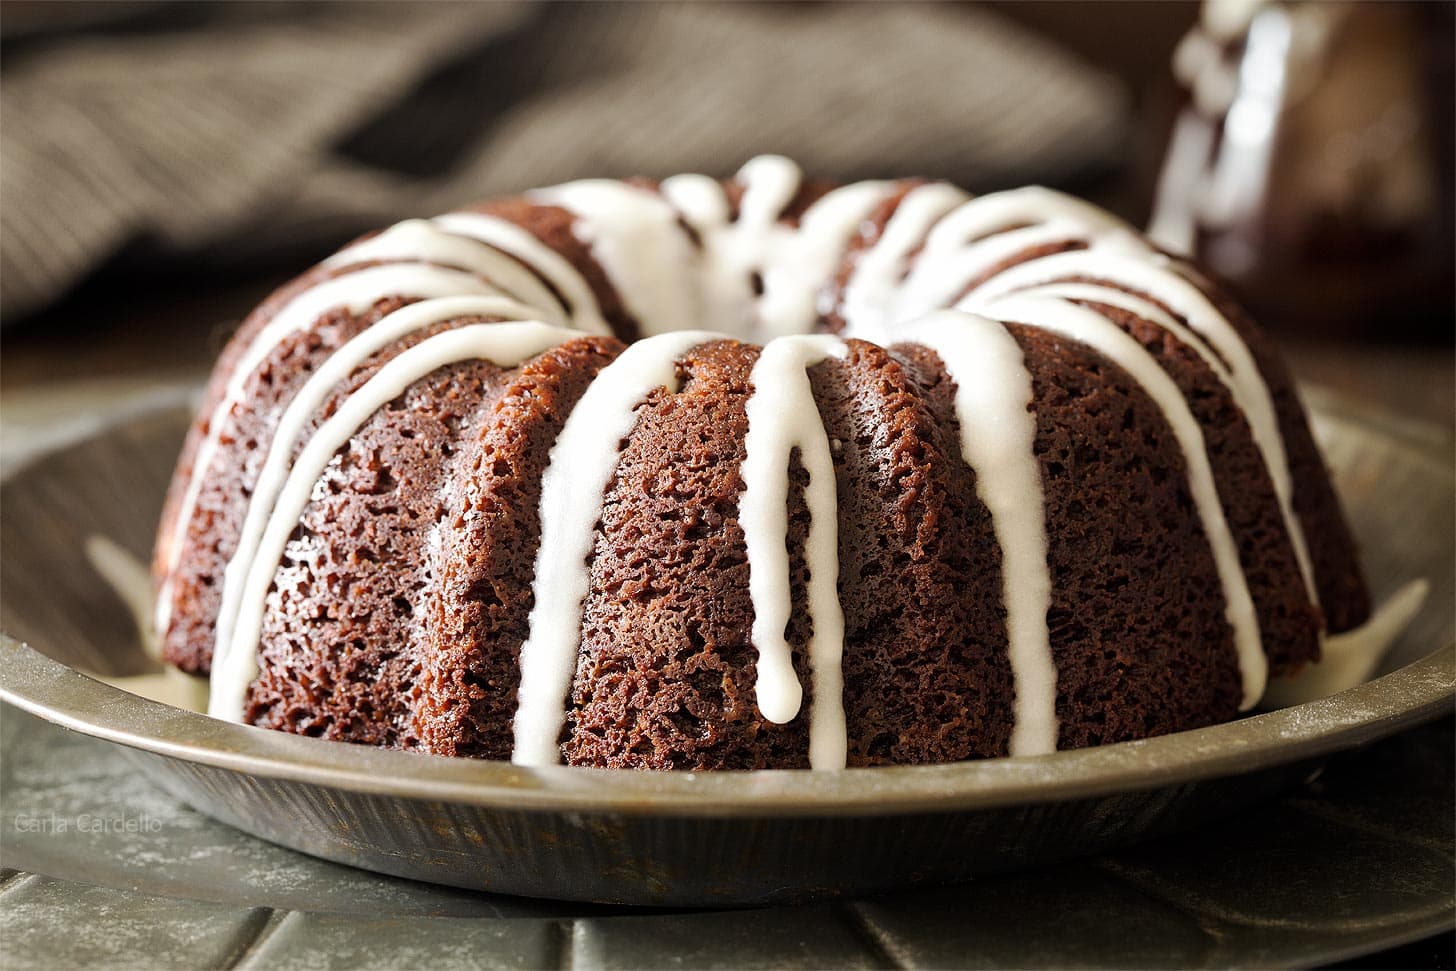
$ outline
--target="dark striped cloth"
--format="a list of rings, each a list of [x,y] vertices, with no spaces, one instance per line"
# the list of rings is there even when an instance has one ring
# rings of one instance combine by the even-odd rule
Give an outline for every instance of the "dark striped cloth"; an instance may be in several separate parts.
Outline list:
[[[584,175],[729,173],[752,154],[769,151],[794,156],[811,173],[842,179],[923,172],[982,189],[1021,182],[1060,180],[1113,159],[1125,130],[1126,100],[1115,82],[992,13],[960,6],[635,4],[576,5],[335,3],[275,5],[144,6],[134,21],[7,39],[0,103],[0,307],[7,319],[45,306],[123,250],[143,250],[148,260],[217,263],[276,259],[280,251],[327,245],[400,216],[436,213],[481,197]]]

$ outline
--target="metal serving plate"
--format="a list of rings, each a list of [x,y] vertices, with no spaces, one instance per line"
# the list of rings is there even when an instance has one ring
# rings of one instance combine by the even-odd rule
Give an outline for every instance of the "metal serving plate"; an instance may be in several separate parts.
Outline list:
[[[1331,753],[1366,743],[1451,711],[1456,689],[1456,581],[1451,544],[1456,518],[1452,443],[1444,430],[1410,427],[1316,394],[1317,429],[1359,535],[1377,599],[1417,575],[1432,583],[1426,607],[1386,661],[1384,677],[1330,698],[1197,731],[1051,756],[935,766],[851,770],[831,774],[787,771],[654,774],[563,768],[535,769],[370,749],[233,725],[139,697],[82,674],[129,675],[153,669],[124,604],[87,561],[87,541],[101,535],[144,559],[187,415],[177,407],[122,420],[11,475],[0,495],[0,697],[51,722],[115,743],[157,784],[211,816],[284,846],[367,869],[455,886],[562,899],[678,906],[749,904],[834,894],[858,894],[1020,868],[1111,848],[1230,813],[1307,776]]]

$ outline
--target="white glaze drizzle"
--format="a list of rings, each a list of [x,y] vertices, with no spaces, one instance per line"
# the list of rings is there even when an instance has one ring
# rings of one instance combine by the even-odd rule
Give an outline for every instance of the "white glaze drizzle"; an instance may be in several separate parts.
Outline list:
[[[775,155],[752,159],[736,175],[743,188],[737,219],[730,220],[730,204],[720,181],[699,175],[674,176],[662,182],[662,193],[696,234],[701,243],[700,288],[703,320],[711,327],[758,342],[811,330],[817,318],[816,296],[841,259],[855,230],[892,189],[889,182],[861,182],[831,190],[807,208],[796,227],[781,222],[781,215],[799,192],[801,176],[795,163]],[[755,273],[762,283],[762,295],[752,292]]]
[[[960,206],[940,220],[925,237],[924,246],[905,279],[895,317],[901,321],[948,305],[963,295],[966,287],[1004,261],[1041,245],[1086,238],[1090,232],[1105,232],[1125,228],[1116,218],[1082,201],[1041,187],[1028,187],[980,197]]]
[[[1064,222],[1053,221],[994,233],[971,244],[932,246],[933,240],[928,240],[902,285],[897,290],[894,311],[890,319],[895,322],[912,320],[938,309],[952,306],[972,282],[992,271],[996,266],[1036,247],[1077,238],[1076,229]]]
[[[513,298],[536,308],[535,316],[557,325],[566,326],[571,324],[570,316],[562,303],[532,270],[517,259],[476,237],[447,232],[431,220],[411,219],[397,224],[370,238],[353,244],[323,262],[325,266],[343,266],[366,262],[407,262],[428,263],[468,270],[488,281]]]
[[[1272,679],[1264,699],[1265,707],[1284,707],[1324,698],[1369,680],[1391,648],[1419,613],[1429,593],[1430,585],[1424,578],[1408,582],[1379,607],[1363,625],[1347,632],[1322,637],[1321,660],[1294,674]]]
[[[540,241],[528,231],[504,219],[480,213],[465,211],[436,216],[431,222],[445,231],[489,245],[515,257],[541,275],[566,300],[573,327],[595,334],[608,335],[614,331],[603,316],[592,288],[579,271],[558,252]]]
[[[1036,432],[1032,383],[1019,345],[1001,323],[958,311],[937,311],[898,331],[897,340],[921,345],[935,352],[956,388],[955,407],[963,459],[975,473],[977,495],[988,510],[1001,556],[1002,593],[1014,694],[1013,723],[1009,752],[1015,756],[1055,752],[1058,736],[1056,709],[1057,679],[1047,621],[1051,593],[1041,469],[1034,450]]]
[[[836,479],[830,443],[813,394],[807,369],[830,358],[844,358],[848,349],[840,338],[823,335],[799,335],[780,338],[765,345],[750,374],[751,394],[746,405],[747,428],[738,519],[744,533],[749,567],[749,589],[754,611],[752,639],[757,651],[756,697],[759,710],[770,722],[787,723],[799,714],[803,691],[794,670],[786,630],[792,611],[788,533],[789,466],[795,450],[808,476],[804,499],[810,516],[803,554],[807,565],[806,604],[812,630],[807,649],[813,682],[809,755],[811,768],[844,768],[847,748],[844,710],[842,665],[844,622],[838,591],[838,547]]]
[[[600,263],[645,337],[684,329],[699,319],[700,303],[692,283],[699,258],[677,221],[677,211],[660,195],[650,190],[607,178],[573,182],[528,193],[527,198],[536,204],[561,207],[577,216],[572,229],[579,240],[590,247],[594,259]]]
[[[1092,310],[1064,300],[1015,294],[980,304],[979,312],[1000,319],[1054,332],[1091,347],[1127,372],[1163,413],[1183,454],[1190,491],[1213,556],[1225,604],[1225,617],[1232,628],[1242,682],[1241,711],[1252,707],[1262,694],[1267,680],[1267,665],[1254,606],[1238,554],[1238,546],[1229,529],[1215,485],[1200,425],[1189,409],[1182,392],[1147,350],[1120,328]]]
[[[166,632],[171,622],[173,576],[200,493],[232,411],[241,400],[248,381],[266,358],[289,336],[315,325],[324,314],[341,308],[357,316],[378,301],[392,296],[427,298],[472,294],[499,295],[501,291],[468,272],[425,264],[401,263],[365,267],[325,280],[291,299],[255,336],[235,366],[221,398],[209,418],[206,432],[195,453],[188,485],[179,504],[170,535],[166,536],[160,550],[164,577],[158,593],[155,622],[158,632]]]
[[[878,242],[859,261],[846,288],[844,311],[848,334],[883,343],[893,338],[898,325],[956,298],[983,274],[1027,246],[1007,243],[1018,236],[1029,245],[1063,239],[1083,242],[1087,248],[1044,256],[1008,267],[978,284],[962,306],[973,311],[983,302],[1007,293],[1078,278],[1094,280],[1110,291],[1123,286],[1167,306],[1187,324],[1176,328],[1176,335],[1200,353],[1234,394],[1268,469],[1311,604],[1318,601],[1306,539],[1292,504],[1293,483],[1269,388],[1237,330],[1174,263],[1148,245],[1119,220],[1079,200],[1044,188],[1031,187],[969,199],[959,189],[934,183],[909,192],[887,224]],[[1161,314],[1149,320],[1166,327],[1171,315]]]
[[[1047,244],[1088,239],[1090,234],[1125,230],[1124,223],[1084,202],[1037,186],[1013,190],[972,199],[956,187],[935,183],[912,189],[892,216],[876,244],[860,259],[846,289],[844,315],[853,334],[886,336],[896,325],[952,304],[972,284],[1000,264],[1034,248]]]
[[[226,653],[213,657],[209,715],[241,722],[247,689],[258,674],[258,649],[266,608],[266,598],[290,536],[306,508],[318,480],[337,453],[375,413],[434,370],[462,361],[481,359],[509,368],[581,333],[536,322],[468,325],[438,334],[400,353],[350,396],[310,439],[294,462],[274,504],[243,581],[236,621],[230,636],[219,635],[219,645]]]
[[[591,582],[588,563],[606,490],[616,469],[622,441],[631,431],[644,398],[656,387],[677,391],[676,361],[694,346],[722,337],[710,332],[679,331],[637,341],[598,374],[572,411],[553,448],[543,477],[540,504],[541,534],[532,586],[533,604],[528,623],[529,634],[520,651],[521,678],[514,727],[513,763],[528,765],[550,765],[561,761],[558,740],[579,651],[581,610]]]
[[[500,297],[443,297],[408,305],[388,315],[343,345],[325,361],[294,396],[278,422],[263,465],[255,483],[235,552],[226,568],[213,657],[227,656],[247,576],[257,558],[258,548],[276,510],[276,504],[290,474],[290,460],[301,433],[328,399],[329,395],[371,357],[398,340],[435,324],[470,316],[491,316],[513,321],[531,321],[532,309]]]
[[[159,661],[161,653],[159,639],[152,623],[152,585],[148,567],[141,559],[105,535],[92,533],[85,537],[84,552],[91,566],[125,605],[137,630],[139,643],[147,657]]]
[[[910,255],[937,222],[972,198],[962,190],[944,183],[932,183],[914,188],[903,198],[882,230],[877,242],[861,255],[845,288],[842,311],[848,334],[870,340],[882,338],[891,323],[903,321],[896,313],[899,285],[908,271]]]
[[[751,282],[758,253],[753,246],[762,242],[761,227],[745,212],[736,221],[732,220],[730,202],[719,180],[701,175],[685,174],[665,179],[661,185],[662,196],[676,208],[682,219],[697,234],[701,248],[698,264],[700,275],[700,319],[705,326],[735,334],[748,334],[755,324],[755,302]]]
[[[1261,405],[1247,398],[1247,383],[1237,382],[1226,364],[1212,349],[1203,337],[1157,306],[1131,293],[1098,283],[1069,282],[1048,284],[1015,291],[1020,294],[1059,297],[1063,299],[1104,304],[1125,310],[1161,327],[1185,345],[1194,350],[1225,387],[1247,419]],[[1281,515],[1288,533],[1307,596],[1311,603],[1318,603],[1318,597],[1313,570],[1302,529],[1292,509],[1292,497],[1285,497],[1280,504]],[[1277,421],[1272,433],[1282,448],[1282,436],[1278,434]]]
[[[1171,333],[1177,340],[1193,349],[1242,407],[1241,390],[1234,382],[1228,368],[1203,338],[1157,305],[1135,294],[1097,282],[1076,281],[1050,283],[1015,291],[1020,294],[1054,297],[1084,303],[1098,303],[1126,311]]]
[[[1158,301],[1185,321],[1188,329],[1200,336],[1227,364],[1225,369],[1273,483],[1276,497],[1312,604],[1317,602],[1312,565],[1303,529],[1292,507],[1293,482],[1271,393],[1248,348],[1234,327],[1197,287],[1176,270],[1173,263],[1132,236],[1119,233],[1103,239],[1090,249],[1056,254],[1007,269],[979,287],[966,303],[966,309],[976,310],[977,305],[1011,292],[1079,277],[1124,287]]]
[[[104,535],[90,534],[85,538],[84,551],[92,567],[125,605],[135,623],[142,652],[154,661],[159,659],[160,645],[152,623],[152,586],[148,567],[142,560]],[[159,672],[136,675],[112,676],[90,671],[91,676],[113,686],[149,699],[193,711],[205,712],[207,691],[203,681],[168,665]]]

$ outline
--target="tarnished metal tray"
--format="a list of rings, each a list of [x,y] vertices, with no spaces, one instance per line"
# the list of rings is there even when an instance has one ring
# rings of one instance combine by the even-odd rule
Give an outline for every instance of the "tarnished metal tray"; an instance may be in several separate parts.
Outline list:
[[[9,478],[0,498],[0,697],[57,724],[114,742],[162,787],[221,821],[304,852],[377,871],[463,887],[565,899],[673,905],[725,905],[868,892],[1017,868],[1107,849],[1232,812],[1309,774],[1325,755],[1380,738],[1451,711],[1456,685],[1453,555],[1456,503],[1451,442],[1441,430],[1414,430],[1317,395],[1317,427],[1360,539],[1377,598],[1417,575],[1432,583],[1427,606],[1390,656],[1383,678],[1324,700],[1174,736],[1036,758],[833,773],[784,772],[643,774],[560,768],[537,770],[374,750],[231,725],[135,696],[82,674],[133,675],[150,667],[126,607],[86,558],[87,543],[98,535],[144,557],[187,414],[177,407],[122,421],[38,460]]]

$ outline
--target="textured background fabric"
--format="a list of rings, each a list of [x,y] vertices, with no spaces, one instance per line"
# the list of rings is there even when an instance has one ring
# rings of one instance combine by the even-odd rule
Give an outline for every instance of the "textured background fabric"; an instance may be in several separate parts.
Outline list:
[[[841,179],[925,172],[981,190],[1027,181],[1061,181],[1109,162],[1126,131],[1126,98],[1119,84],[990,11],[951,5],[351,4],[143,6],[130,21],[8,40],[0,104],[0,310],[7,319],[41,308],[101,266],[269,265],[318,254],[347,236],[404,216],[434,213],[490,195],[585,175],[729,174],[746,158],[765,150],[789,154],[814,173]]]

